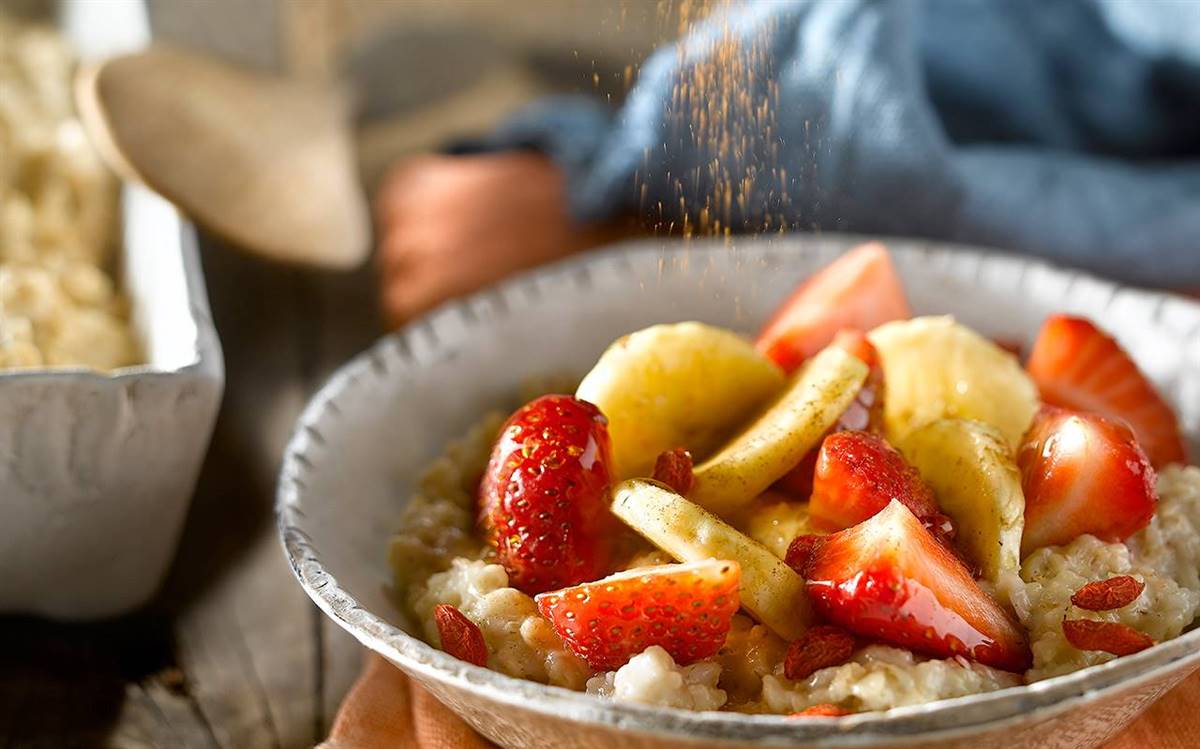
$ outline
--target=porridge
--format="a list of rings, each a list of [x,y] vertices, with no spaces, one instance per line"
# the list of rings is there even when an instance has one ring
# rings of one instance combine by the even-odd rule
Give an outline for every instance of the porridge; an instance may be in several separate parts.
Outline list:
[[[409,504],[389,550],[397,590],[430,644],[442,646],[440,605],[460,611],[492,670],[609,699],[671,708],[824,717],[913,705],[1015,687],[1110,661],[1181,635],[1200,613],[1200,469],[1186,466],[1186,449],[1173,414],[1117,343],[1085,319],[1057,315],[1047,320],[1024,367],[1014,356],[949,318],[912,318],[884,248],[872,244],[850,253],[803,286],[753,343],[698,323],[655,326],[619,339],[570,395],[536,395],[510,417],[488,413],[429,468]],[[823,282],[866,265],[873,302],[863,310],[821,307]],[[1087,377],[1097,370],[1120,375],[1115,383]]]
[[[136,363],[141,353],[128,324],[128,301],[115,287],[110,273],[118,230],[118,184],[96,156],[73,109],[72,88],[74,57],[65,42],[53,30],[9,20],[0,14],[0,368],[76,366],[107,370]]]

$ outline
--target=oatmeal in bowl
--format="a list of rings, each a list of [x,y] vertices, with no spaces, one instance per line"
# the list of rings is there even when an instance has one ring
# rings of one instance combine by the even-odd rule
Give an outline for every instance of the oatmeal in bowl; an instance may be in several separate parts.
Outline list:
[[[1073,314],[1047,315],[1026,353],[1007,341],[990,339],[952,317],[914,315],[888,250],[875,242],[855,249],[800,285],[754,339],[699,322],[659,324],[633,331],[613,342],[577,385],[536,396],[512,413],[486,412],[427,469],[389,545],[395,595],[427,642],[458,658],[512,677],[587,693],[597,700],[691,710],[827,718],[906,707],[1014,688],[1125,658],[1183,634],[1200,612],[1200,470],[1187,464],[1187,449],[1176,415],[1129,353],[1092,320]]]

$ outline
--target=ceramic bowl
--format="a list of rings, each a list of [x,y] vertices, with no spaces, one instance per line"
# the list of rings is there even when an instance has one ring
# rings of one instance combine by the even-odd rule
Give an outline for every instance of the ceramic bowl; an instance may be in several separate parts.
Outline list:
[[[694,319],[752,333],[796,284],[862,238],[827,236],[712,244],[632,243],[533,272],[437,311],[385,339],[341,369],[313,400],[301,418],[284,460],[278,495],[278,520],[285,552],[300,583],[324,612],[368,647],[388,658],[494,742],[507,747],[748,747],[753,746],[1038,748],[1099,746],[1200,664],[1200,629],[1127,658],[1027,687],[833,720],[691,712],[601,701],[582,694],[512,678],[456,660],[410,635],[416,628],[390,601],[386,544],[421,469],[486,409],[507,402],[523,377],[566,369],[584,373],[614,338],[650,324]],[[1200,425],[1200,305],[1167,295],[1125,288],[1033,261],[968,248],[888,239],[911,301],[918,313],[950,313],[988,335],[1030,342],[1045,314],[1063,310],[1088,315],[1115,333],[1173,401],[1193,441]]]
[[[173,557],[222,396],[224,376],[221,349],[209,311],[194,230],[167,201],[140,186],[125,185],[121,194],[123,234],[118,261],[122,286],[132,302],[132,322],[146,352],[146,363],[108,373],[69,369],[0,371],[0,514],[0,612],[32,613],[62,619],[89,619],[112,616],[138,607],[156,591]],[[83,55],[100,55],[141,46],[150,38],[141,0],[102,4],[84,0],[63,0],[59,18],[63,31]]]

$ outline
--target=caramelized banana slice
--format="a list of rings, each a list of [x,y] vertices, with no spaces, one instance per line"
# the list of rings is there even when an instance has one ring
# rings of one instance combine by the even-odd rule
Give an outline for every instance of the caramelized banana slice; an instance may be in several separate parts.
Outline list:
[[[934,490],[941,510],[953,519],[957,529],[956,544],[979,566],[983,579],[997,584],[1005,574],[1019,574],[1025,504],[1020,475],[1009,447],[998,430],[982,422],[957,419],[946,419],[933,422],[909,434],[899,447],[902,453]]]
[[[687,497],[701,506],[724,517],[737,512],[798,464],[809,451],[816,448],[824,435],[852,402],[867,376],[868,368],[862,361],[838,347],[829,347],[807,362],[793,377],[787,389],[757,418],[714,455],[695,469],[695,481]]]
[[[706,455],[784,386],[783,371],[734,332],[694,322],[656,325],[625,336],[610,346],[578,387],[576,397],[597,405],[608,419],[614,449],[615,473],[621,478],[649,476],[659,453],[684,446],[698,458]]]
[[[1031,423],[1038,406],[1037,388],[1014,356],[949,317],[920,317],[912,320],[888,323],[870,332],[869,339],[880,355],[884,374],[884,412],[888,440],[897,445],[914,429],[941,418],[958,418],[978,420],[996,427],[1014,450]]]

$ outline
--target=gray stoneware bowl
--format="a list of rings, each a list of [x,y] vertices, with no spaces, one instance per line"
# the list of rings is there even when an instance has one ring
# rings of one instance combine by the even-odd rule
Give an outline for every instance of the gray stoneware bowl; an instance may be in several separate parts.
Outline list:
[[[1079,748],[1100,746],[1200,664],[1200,630],[1108,664],[1028,686],[931,704],[830,720],[690,712],[600,701],[583,694],[515,679],[456,660],[409,634],[417,630],[390,601],[386,544],[421,469],[485,410],[507,401],[523,377],[565,369],[585,372],[613,338],[650,324],[694,319],[752,332],[796,284],[861,238],[795,236],[768,241],[741,240],[728,244],[643,242],[627,244],[533,272],[437,311],[385,339],[341,369],[313,400],[302,417],[285,455],[278,496],[279,526],[286,555],[301,584],[322,610],[364,644],[396,664],[487,737],[507,747],[744,747],[768,745],[839,747]],[[1117,335],[1175,404],[1194,443],[1200,424],[1200,306],[1184,299],[1118,286],[1044,264],[969,248],[895,239],[888,242],[918,313],[948,313],[989,335],[1030,342],[1045,314],[1067,310],[1088,315]]]

